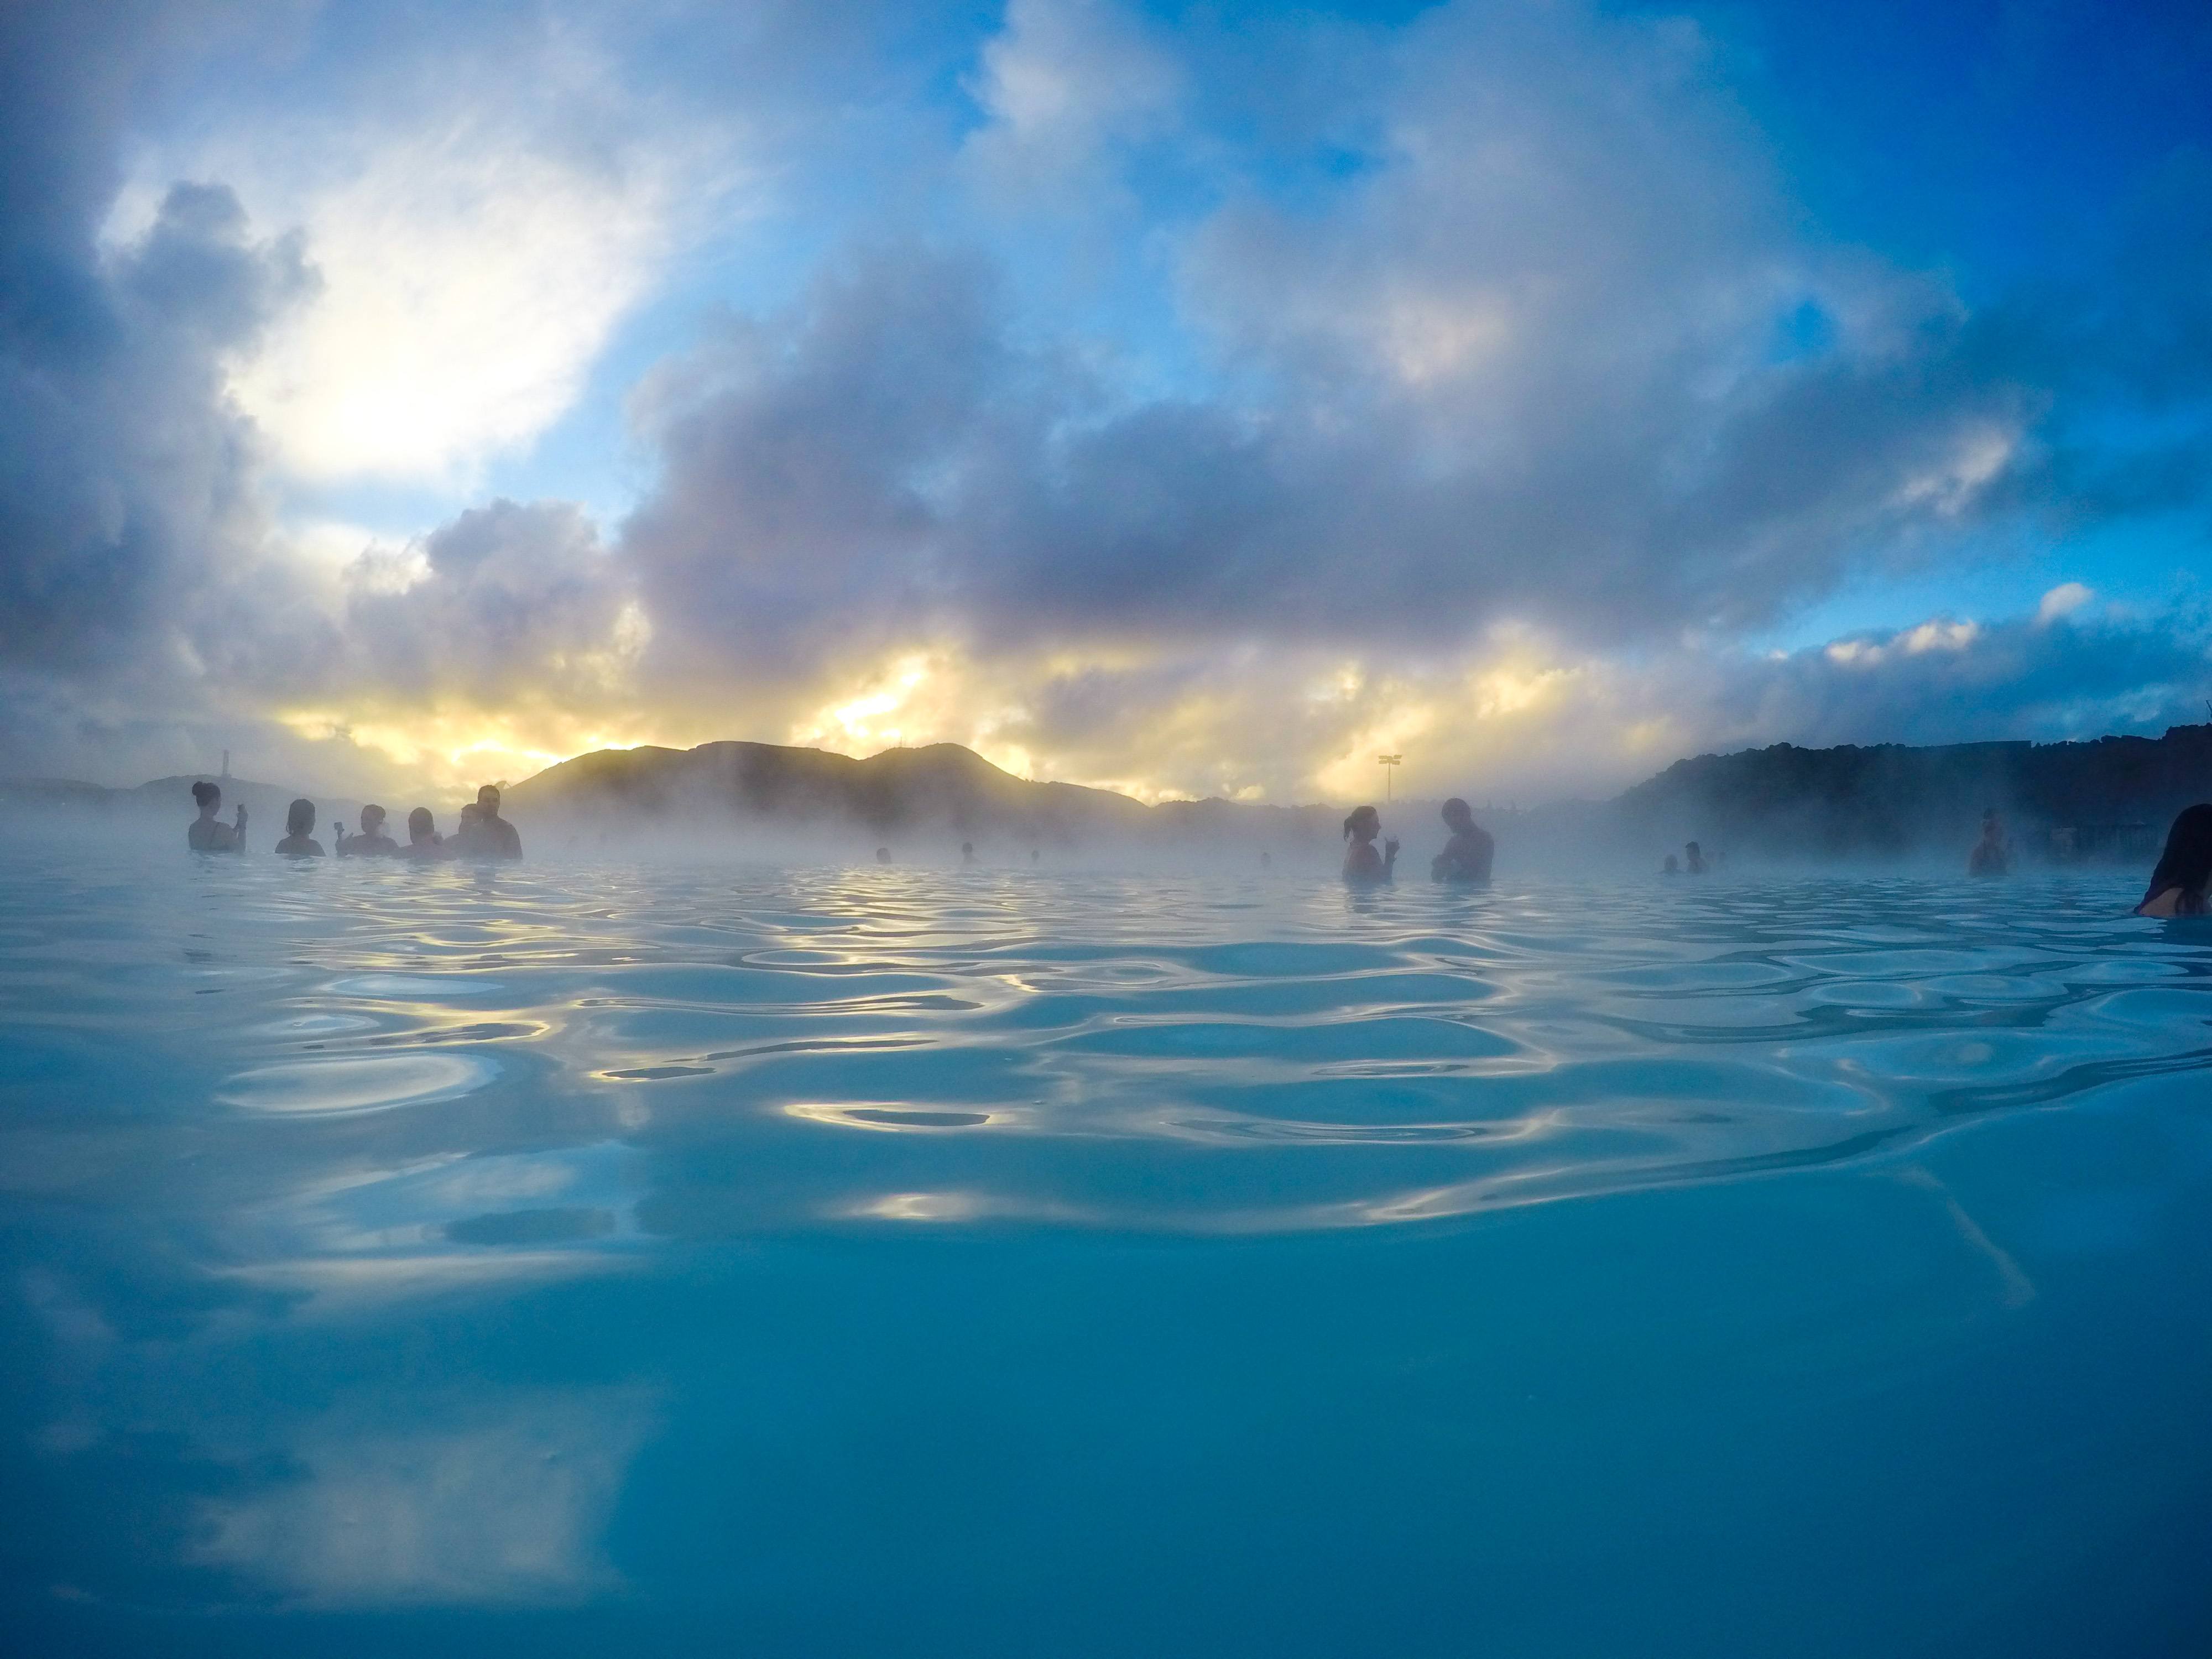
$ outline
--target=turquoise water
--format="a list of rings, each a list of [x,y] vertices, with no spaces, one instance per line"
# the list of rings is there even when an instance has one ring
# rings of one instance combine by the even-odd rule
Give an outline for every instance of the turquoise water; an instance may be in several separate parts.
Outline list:
[[[95,855],[76,866],[37,854],[1,875],[0,1609],[15,1651],[45,1654],[2057,1655],[2211,1652],[2212,927],[2130,920],[2130,878],[1966,883],[1888,876],[1347,893],[1332,882],[879,870],[408,869]]]

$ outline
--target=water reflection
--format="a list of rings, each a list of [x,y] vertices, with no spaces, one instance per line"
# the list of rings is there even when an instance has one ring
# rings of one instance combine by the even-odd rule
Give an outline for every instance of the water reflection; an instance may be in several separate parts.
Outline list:
[[[406,1400],[395,1415],[392,1401],[356,1401],[289,1425],[267,1447],[252,1449],[251,1462],[279,1461],[282,1474],[250,1481],[241,1492],[199,1501],[186,1557],[191,1565],[232,1570],[289,1602],[311,1607],[536,1605],[578,1601],[620,1587],[599,1541],[626,1468],[649,1428],[650,1403],[633,1390],[481,1391],[453,1399]]]
[[[8,1133],[68,1139],[94,1192],[149,1185],[238,1242],[252,1212],[255,1250],[301,1254],[599,1248],[647,1237],[801,1229],[882,1211],[884,1193],[992,1192],[969,1212],[1085,1218],[1080,1224],[1199,1233],[1412,1223],[1521,1203],[1791,1167],[1903,1146],[1961,1115],[2065,1102],[2120,1083],[2202,1073],[2212,940],[2124,916],[2125,881],[2011,883],[2002,894],[1939,881],[1803,879],[1585,891],[1539,887],[1346,892],[1330,881],[1206,884],[890,869],[708,872],[324,869],[310,882],[251,864],[153,881],[75,868],[21,874],[23,924],[0,951],[22,1060],[47,1086],[20,1099]],[[623,1170],[605,1197],[517,1205],[518,1222],[419,1174],[441,1161]],[[219,1158],[220,1171],[148,1173],[142,1149],[168,1140]],[[167,1011],[212,975],[228,996],[181,1024]],[[119,1099],[130,1099],[133,1152],[106,1137]]]
[[[2045,1316],[2075,1265],[2137,1251],[2182,1209],[2172,1183],[2212,1173],[2212,1139],[2185,1139],[2212,1059],[2212,938],[2124,918],[2130,884],[1784,881],[1346,894],[1333,880],[1208,883],[914,871],[408,870],[357,861],[312,872],[29,863],[9,871],[0,972],[11,1063],[0,1080],[0,1243],[11,1272],[14,1521],[46,1504],[59,1536],[102,1540],[108,1513],[131,1516],[128,1545],[58,1547],[45,1578],[90,1606],[551,1607],[631,1593],[610,1534],[672,1412],[692,1413],[669,1463],[714,1470],[705,1532],[747,1504],[744,1550],[780,1547],[793,1579],[875,1525],[879,1571],[948,1550],[933,1509],[1019,1465],[1103,1491],[1133,1457],[1130,1537],[1162,1527],[1157,1491],[1262,1490],[1279,1446],[1229,1469],[1206,1462],[1307,1387],[1347,1469],[1404,1425],[1403,1468],[1445,1468],[1483,1433],[1482,1480],[1531,1437],[1516,1356],[1566,1341],[1559,1444],[1581,1442],[1624,1330],[1704,1321],[1711,1370],[1677,1358],[1677,1387],[1705,1396],[1787,1370],[1947,1364],[1979,1322]],[[2085,1116],[2123,1101],[2160,1109],[2160,1140],[2078,1193],[2039,1175],[2007,1209],[1946,1151],[1978,1127]],[[1406,1244],[1480,1239],[1480,1217],[1588,1218],[1517,1263],[1452,1256],[1421,1283]],[[1657,1242],[1572,1200],[1632,1193],[1693,1195],[1708,1206]],[[1860,1194],[1824,1233],[1808,1180],[1760,1210],[1759,1194],[1816,1174],[1851,1175]],[[1607,1471],[1532,1467],[1513,1524]],[[1010,1487],[999,1537],[1087,1510]],[[1602,1268],[1564,1295],[1545,1279],[1580,1249]],[[1821,1325],[1804,1302],[1847,1283],[1862,1298]],[[823,1495],[881,1489],[880,1513],[823,1511]],[[1358,1516],[1440,1513],[1400,1492]]]

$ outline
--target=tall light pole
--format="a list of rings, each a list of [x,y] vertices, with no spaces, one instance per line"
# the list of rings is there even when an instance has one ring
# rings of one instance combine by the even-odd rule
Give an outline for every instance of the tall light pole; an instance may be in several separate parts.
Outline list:
[[[1386,804],[1393,799],[1393,781],[1395,778],[1395,769],[1402,763],[1402,753],[1376,756],[1377,763],[1385,769],[1386,791]]]

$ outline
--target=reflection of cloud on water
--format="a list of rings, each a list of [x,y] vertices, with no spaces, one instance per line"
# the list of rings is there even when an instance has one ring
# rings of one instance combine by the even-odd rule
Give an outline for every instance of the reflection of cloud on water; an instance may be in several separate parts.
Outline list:
[[[259,1263],[232,1270],[237,1279],[270,1290],[302,1294],[307,1298],[292,1316],[346,1316],[380,1304],[451,1293],[462,1293],[626,1271],[636,1265],[634,1259],[597,1250],[526,1249],[452,1250],[349,1257],[303,1257]]]
[[[236,1570],[298,1604],[330,1607],[438,1604],[506,1605],[577,1601],[619,1588],[621,1578],[602,1553],[601,1538],[629,1464],[651,1429],[648,1401],[634,1389],[528,1394],[471,1401],[459,1410],[466,1426],[386,1429],[345,1411],[321,1419],[284,1450],[302,1475],[248,1495],[203,1500],[190,1559],[196,1565]]]

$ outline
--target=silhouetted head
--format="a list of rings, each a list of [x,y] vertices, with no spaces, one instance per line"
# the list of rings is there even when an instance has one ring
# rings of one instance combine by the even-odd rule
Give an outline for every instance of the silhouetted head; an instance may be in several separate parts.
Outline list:
[[[1380,831],[1379,813],[1370,804],[1357,807],[1343,822],[1343,836],[1347,842],[1356,837],[1362,841],[1371,841]]]
[[[419,806],[410,811],[407,822],[411,842],[422,842],[430,840],[434,836],[434,817],[429,809]]]
[[[963,842],[961,849],[964,858],[972,858],[974,852],[972,842]]]
[[[1454,798],[1444,802],[1441,810],[1443,820],[1449,828],[1457,832],[1471,829],[1473,825],[1471,809],[1464,799]]]
[[[317,811],[315,805],[310,799],[300,798],[292,801],[287,812],[287,831],[290,836],[306,836],[311,834],[316,823]]]
[[[1679,872],[1679,864],[1675,855],[1670,854],[1665,856],[1663,869],[1664,873],[1673,874]]]
[[[360,816],[362,832],[366,836],[372,836],[380,832],[387,817],[386,810],[380,805],[372,804],[364,806]]]
[[[2148,902],[2166,890],[2179,888],[2185,896],[2194,896],[2201,904],[2209,885],[2212,885],[2212,803],[2198,803],[2184,809],[2172,823],[2164,849],[2152,875],[2143,902]]]
[[[477,793],[477,804],[483,817],[496,817],[499,811],[501,800],[501,792],[496,786],[488,784],[481,787]]]
[[[221,801],[221,790],[215,785],[204,780],[191,785],[191,793],[197,804],[203,812],[211,811]]]
[[[875,860],[880,864],[889,864],[891,860],[891,855],[888,847],[879,847],[875,849]]]
[[[1692,857],[1700,856],[1700,849],[1698,842],[1692,841],[1686,843],[1685,850],[1687,854]]]

